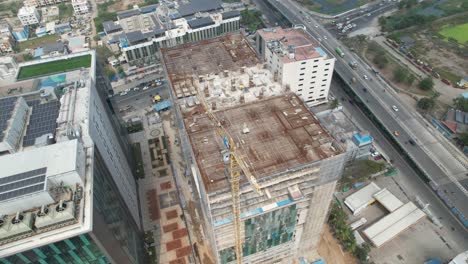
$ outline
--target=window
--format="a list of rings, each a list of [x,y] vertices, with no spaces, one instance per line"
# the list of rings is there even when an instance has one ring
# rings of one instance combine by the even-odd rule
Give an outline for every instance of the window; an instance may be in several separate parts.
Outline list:
[[[326,82],[327,80],[328,79],[323,79],[322,82]]]
[[[305,79],[299,79],[299,81],[303,81]]]
[[[322,97],[325,95],[323,94],[318,95],[321,97]]]
[[[312,79],[316,78],[316,76],[312,76]]]
[[[311,81],[313,82],[310,82],[310,84],[315,84],[315,81]]]
[[[312,73],[317,73],[317,71],[313,71]]]
[[[325,89],[321,89],[320,92],[326,91],[325,90]]]
[[[327,66],[331,64],[329,63],[324,64]]]
[[[314,92],[315,91],[310,91],[309,94],[313,94]]]
[[[320,60],[317,59],[315,60],[314,61],[314,62],[318,62]]]
[[[304,76],[304,73],[301,73],[300,76]]]
[[[303,84],[299,84],[298,86],[303,86]]]
[[[305,60],[304,62],[301,62],[301,66],[302,65],[306,64]]]
[[[328,71],[329,69],[328,68],[323,71]]]
[[[328,76],[328,74],[324,74],[324,76]]]
[[[298,92],[300,92],[304,89],[298,89]]]
[[[304,68],[299,69],[301,70],[305,70],[305,66]]]
[[[318,66],[319,65],[315,65],[314,67],[313,65],[313,68],[317,68]]]
[[[326,85],[326,84],[322,84],[321,87],[327,86]]]

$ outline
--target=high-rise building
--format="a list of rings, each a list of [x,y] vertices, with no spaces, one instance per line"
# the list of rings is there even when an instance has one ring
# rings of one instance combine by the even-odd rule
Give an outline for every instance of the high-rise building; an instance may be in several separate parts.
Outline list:
[[[233,139],[238,155],[242,156],[249,171],[255,177],[262,194],[258,194],[245,176],[241,175],[240,188],[240,241],[242,245],[243,263],[293,263],[303,257],[310,259],[314,257],[337,181],[341,176],[347,157],[345,146],[329,134],[299,96],[292,93],[286,85],[276,82],[278,78],[271,73],[266,63],[260,63],[254,50],[241,34],[228,34],[227,36],[184,45],[178,47],[163,49],[162,54],[172,87],[172,92],[180,108],[180,131],[181,145],[191,165],[191,171],[203,218],[204,236],[203,243],[209,245],[214,255],[212,259],[217,263],[234,263],[236,242],[232,207],[235,200],[231,195],[229,137]],[[212,114],[206,114],[207,109],[211,109]]]
[[[313,38],[306,31],[301,28],[295,28],[283,29],[279,27],[258,30],[256,38],[256,49],[260,56],[267,64],[269,68],[275,75],[278,82],[289,87],[291,91],[297,94],[305,101],[307,105],[316,105],[328,102],[328,95],[334,68],[335,58],[320,45],[318,41]]]
[[[39,23],[40,21],[40,17],[39,13],[36,8],[37,7],[29,7],[25,6],[21,8],[20,8],[17,15],[19,19],[23,26],[34,25]]]
[[[0,263],[146,263],[143,242],[136,183],[128,153],[128,144],[106,100],[110,85],[96,62],[95,52],[91,51],[19,64],[17,80],[9,84],[10,90],[20,86],[26,94],[0,98],[0,223]],[[59,73],[49,72],[58,68],[64,70]],[[79,65],[67,70],[68,65]]]

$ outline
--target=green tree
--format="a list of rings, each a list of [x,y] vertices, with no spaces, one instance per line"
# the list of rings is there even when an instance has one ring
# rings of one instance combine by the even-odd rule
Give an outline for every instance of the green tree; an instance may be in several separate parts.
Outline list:
[[[369,244],[365,243],[360,246],[357,246],[356,250],[354,251],[354,255],[362,262],[363,262],[367,261],[368,255],[370,251],[370,247]]]
[[[419,99],[417,103],[417,107],[424,111],[429,111],[433,109],[435,105],[435,99],[433,98],[424,97],[424,98]]]
[[[460,142],[465,146],[468,146],[468,132],[464,132],[466,133],[461,133],[459,137]]]
[[[387,57],[385,56],[385,52],[381,50],[380,50],[377,55],[373,58],[373,62],[379,67],[377,68],[383,69],[387,66],[389,61]]]
[[[465,111],[463,112],[468,112],[468,98],[460,97],[456,97],[458,98],[453,99],[454,107],[458,110]]]
[[[257,10],[249,10],[248,8],[242,11],[241,12],[241,18],[240,23],[245,26],[248,31],[251,32],[255,32],[263,23],[261,19],[261,15],[263,14]]]
[[[34,59],[34,56],[33,55],[29,53],[25,53],[24,55],[23,53],[23,60],[26,61],[30,61]]]
[[[331,101],[330,105],[330,109],[332,109],[332,110],[337,108],[339,105],[339,100],[337,99],[333,99],[335,100]]]
[[[410,86],[413,84],[416,79],[416,77],[412,74],[408,74],[407,78],[406,78],[405,82]]]
[[[427,77],[422,80],[421,80],[419,84],[419,88],[423,90],[428,91],[432,89],[433,89],[434,83],[432,78],[431,77]]]
[[[406,79],[408,75],[407,71],[403,68],[400,66],[399,66],[394,70],[393,74],[394,80],[398,82],[404,82]]]

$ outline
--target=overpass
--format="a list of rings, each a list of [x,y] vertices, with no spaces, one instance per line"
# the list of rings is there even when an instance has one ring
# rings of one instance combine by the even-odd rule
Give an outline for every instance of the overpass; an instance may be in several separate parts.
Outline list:
[[[299,6],[290,0],[265,0],[293,24],[300,24],[305,25],[308,32],[316,38],[322,38],[321,44],[332,53],[337,46],[346,54],[343,58],[338,57],[335,66],[335,71],[349,86],[354,93],[379,122],[386,131],[391,135],[393,139],[423,173],[433,190],[436,191],[451,211],[446,213],[456,215],[461,225],[466,231],[468,226],[468,207],[466,203],[468,199],[468,176],[467,172],[468,162],[465,156],[459,151],[452,148],[449,142],[415,111],[400,103],[394,90],[379,76],[374,74],[371,68],[363,62],[357,55],[352,53],[311,17],[306,17]],[[348,64],[349,61],[359,61],[357,69],[352,69]],[[407,143],[411,138],[417,143],[413,145]],[[392,110],[393,105],[397,107],[398,111]],[[370,80],[365,80],[364,75],[369,76]],[[352,78],[356,78],[356,82],[351,82]]]

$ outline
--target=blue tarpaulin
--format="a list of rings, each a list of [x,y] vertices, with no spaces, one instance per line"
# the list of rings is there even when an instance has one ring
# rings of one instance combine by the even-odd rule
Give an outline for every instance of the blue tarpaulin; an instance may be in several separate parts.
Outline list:
[[[155,104],[154,107],[155,111],[159,112],[160,111],[168,109],[170,107],[171,103],[169,100],[165,100]]]

